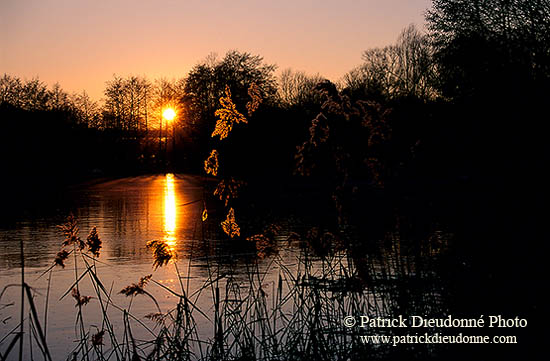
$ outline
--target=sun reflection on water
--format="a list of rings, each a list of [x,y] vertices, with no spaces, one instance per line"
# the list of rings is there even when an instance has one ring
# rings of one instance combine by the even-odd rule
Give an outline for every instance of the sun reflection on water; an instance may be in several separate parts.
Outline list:
[[[177,218],[176,202],[176,198],[174,182],[174,175],[171,173],[166,174],[165,180],[164,195],[164,240],[173,252],[175,249],[176,243],[176,239],[175,235]]]

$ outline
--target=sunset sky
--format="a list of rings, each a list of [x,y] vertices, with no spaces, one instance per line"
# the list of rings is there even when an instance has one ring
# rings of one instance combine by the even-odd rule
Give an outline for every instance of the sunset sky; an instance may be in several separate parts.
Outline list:
[[[101,98],[105,82],[114,75],[144,75],[151,79],[161,77],[176,78],[185,76],[192,66],[213,52],[223,56],[230,48],[263,56],[266,62],[277,64],[279,71],[287,68],[320,74],[335,81],[361,62],[361,52],[367,49],[392,43],[403,28],[412,23],[422,26],[424,13],[430,4],[430,0],[345,0],[335,1],[313,0],[309,1],[293,0],[265,1],[237,0],[230,1],[210,0],[149,1],[125,0],[108,1],[44,0],[2,0],[0,4],[1,42],[0,72],[28,79],[36,76],[49,85],[58,82],[69,92],[85,90],[97,101]]]

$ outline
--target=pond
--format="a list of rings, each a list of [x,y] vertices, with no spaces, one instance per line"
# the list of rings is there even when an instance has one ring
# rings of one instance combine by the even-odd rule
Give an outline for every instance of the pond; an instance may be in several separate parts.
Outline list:
[[[69,358],[74,351],[78,359],[95,359],[102,355],[111,359],[130,359],[136,354],[143,358],[157,352],[185,354],[194,359],[255,354],[268,359],[292,355],[302,358],[320,338],[328,342],[337,359],[360,355],[364,347],[350,330],[342,326],[342,320],[351,314],[390,315],[396,312],[426,314],[441,312],[444,303],[442,283],[432,269],[419,262],[419,256],[437,259],[447,246],[449,235],[437,230],[430,237],[430,245],[412,255],[390,234],[386,236],[387,245],[372,255],[352,255],[343,247],[338,249],[338,237],[321,229],[309,228],[308,237],[295,233],[287,220],[280,220],[271,239],[263,235],[252,240],[238,241],[226,240],[220,233],[216,208],[208,205],[208,220],[201,220],[206,205],[202,178],[183,174],[163,174],[91,182],[71,188],[48,207],[56,212],[23,217],[0,229],[0,285],[5,291],[0,300],[0,352],[5,353],[20,325],[21,275],[21,245],[24,253],[24,281],[29,284],[37,314],[36,320],[29,307],[29,298],[25,299],[24,324],[25,355],[41,355],[45,352],[38,329],[42,327],[48,350],[54,360]],[[58,227],[72,213],[76,219],[81,239],[85,240],[92,228],[96,228],[102,243],[99,259],[73,251],[64,267],[52,265],[65,237]],[[161,240],[178,258],[161,267],[153,267],[154,257],[146,243],[152,240]],[[334,246],[329,256],[318,256],[308,248],[306,238],[321,240]],[[138,284],[144,276],[143,289],[129,296],[119,293],[125,286]],[[93,297],[84,305],[75,307],[76,299],[85,295]],[[181,336],[172,328],[175,324],[182,327]],[[177,347],[168,340],[186,340]],[[150,342],[163,338],[163,347]],[[11,351],[9,359],[16,359],[17,351]],[[78,295],[72,293],[77,279]]]

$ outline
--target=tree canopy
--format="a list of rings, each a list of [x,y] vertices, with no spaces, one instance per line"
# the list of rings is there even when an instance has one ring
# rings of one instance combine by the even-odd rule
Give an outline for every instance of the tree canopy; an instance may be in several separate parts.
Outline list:
[[[261,56],[248,53],[242,53],[234,50],[228,52],[223,59],[218,59],[215,55],[211,55],[192,69],[185,80],[184,92],[187,99],[190,113],[193,117],[207,122],[212,120],[220,99],[224,94],[227,85],[231,89],[233,100],[238,106],[243,106],[248,100],[248,89],[253,83],[259,88],[261,97],[267,100],[271,99],[276,93],[276,81],[274,75],[275,65],[265,64]]]
[[[532,86],[531,82],[547,82],[550,68],[550,0],[434,0],[432,7],[427,13],[426,18],[440,66],[439,83],[448,96],[468,96],[491,90],[502,94],[512,89]]]

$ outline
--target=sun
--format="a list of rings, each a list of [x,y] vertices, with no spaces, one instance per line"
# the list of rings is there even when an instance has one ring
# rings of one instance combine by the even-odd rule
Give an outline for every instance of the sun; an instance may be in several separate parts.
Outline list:
[[[171,121],[175,118],[176,114],[175,110],[171,108],[168,108],[163,111],[163,116],[166,120]]]

